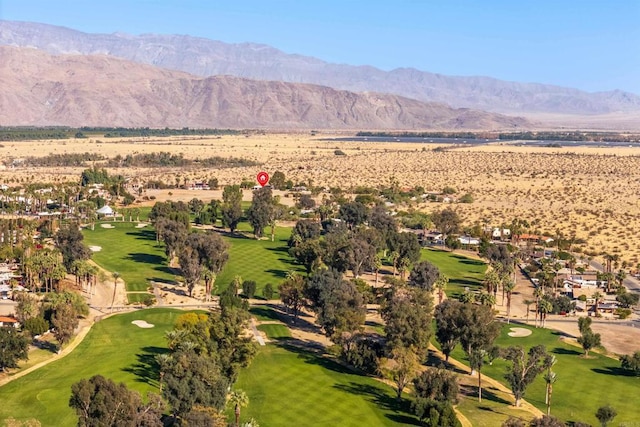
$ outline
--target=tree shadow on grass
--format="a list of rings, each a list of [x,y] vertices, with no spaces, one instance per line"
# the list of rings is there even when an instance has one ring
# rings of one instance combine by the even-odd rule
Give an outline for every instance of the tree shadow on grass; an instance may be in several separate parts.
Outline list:
[[[161,256],[153,254],[141,253],[129,253],[125,259],[136,262],[140,263],[155,264],[161,264],[165,262],[165,258]]]
[[[509,401],[501,397],[497,393],[497,389],[493,387],[489,386],[487,387],[483,386],[482,391],[482,397],[483,401],[490,401],[502,405],[509,406],[514,403]],[[471,398],[477,399],[478,395],[478,390],[476,385],[460,384],[460,393]],[[503,413],[493,408],[487,406],[483,408],[478,408],[485,410],[498,413]]]
[[[254,306],[249,309],[249,312],[254,315],[271,320],[275,320],[282,321],[285,323],[289,323],[288,316],[282,314],[277,311],[266,306],[261,307],[259,306]]]
[[[449,283],[452,284],[459,285],[464,287],[468,286],[469,287],[479,287],[480,285],[481,284],[477,280],[473,279],[461,278],[457,278],[455,279],[451,279]]]
[[[550,351],[555,354],[564,355],[581,355],[582,353],[576,350],[563,348],[561,347],[557,347]]]
[[[387,411],[394,412],[385,414],[385,416],[394,422],[409,425],[420,425],[419,420],[413,416],[409,415],[410,411],[410,401],[405,399],[398,400],[392,395],[385,391],[380,387],[368,384],[361,384],[353,382],[346,384],[335,384],[333,387],[337,389],[354,395],[363,396],[366,400]]]
[[[137,362],[130,366],[122,369],[124,371],[134,374],[136,377],[135,381],[145,383],[154,386],[158,386],[159,382],[159,366],[155,358],[158,354],[166,354],[170,351],[166,348],[152,346],[142,347],[143,353],[136,354]]]
[[[637,376],[632,372],[628,370],[623,369],[620,367],[608,366],[604,368],[592,368],[591,370],[596,373],[608,375],[618,376],[631,377]]]
[[[283,270],[275,269],[268,269],[263,271],[270,274],[278,278],[282,279],[286,278],[287,274],[287,271]]]
[[[144,230],[140,230],[134,231],[130,231],[125,233],[126,235],[133,236],[138,240],[156,241],[156,234],[155,230],[148,229]]]

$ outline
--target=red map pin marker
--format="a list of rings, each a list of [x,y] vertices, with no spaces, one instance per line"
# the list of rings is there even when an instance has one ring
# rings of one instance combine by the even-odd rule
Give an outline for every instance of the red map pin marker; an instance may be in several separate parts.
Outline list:
[[[269,176],[267,172],[262,171],[258,173],[257,178],[258,183],[263,187],[267,184],[269,180]]]

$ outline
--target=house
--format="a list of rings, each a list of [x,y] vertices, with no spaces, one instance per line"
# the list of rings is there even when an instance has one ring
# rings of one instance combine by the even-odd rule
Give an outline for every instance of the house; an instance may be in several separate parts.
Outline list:
[[[428,244],[439,244],[443,243],[443,234],[437,231],[430,231],[432,232],[424,233],[423,238],[423,243]]]
[[[476,238],[469,236],[462,236],[457,238],[462,245],[474,246],[478,246],[480,244],[480,240]]]
[[[0,327],[8,327],[10,326],[16,328],[19,326],[18,320],[13,317],[7,316],[0,316]]]
[[[510,229],[493,228],[492,233],[492,238],[495,239],[499,239],[506,238],[511,236],[511,232]]]

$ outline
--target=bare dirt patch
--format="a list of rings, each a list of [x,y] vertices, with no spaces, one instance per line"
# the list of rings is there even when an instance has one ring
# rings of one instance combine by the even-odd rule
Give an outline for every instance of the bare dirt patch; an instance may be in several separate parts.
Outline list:
[[[100,246],[89,246],[89,249],[93,252],[98,252],[102,250],[102,247]]]

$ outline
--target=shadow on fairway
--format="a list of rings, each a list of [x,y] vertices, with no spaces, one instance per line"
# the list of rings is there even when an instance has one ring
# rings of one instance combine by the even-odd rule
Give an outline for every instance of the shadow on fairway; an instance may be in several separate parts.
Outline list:
[[[135,236],[135,239],[140,240],[156,241],[156,234],[155,230],[140,230],[138,231],[133,231],[127,232],[124,234],[131,236]]]
[[[410,408],[410,401],[405,399],[398,400],[393,396],[383,390],[382,388],[370,385],[351,382],[348,384],[337,384],[332,387],[358,396],[363,396],[369,401],[385,410],[395,412],[392,414],[385,414],[386,417],[397,423],[412,425],[420,425],[419,420],[412,416],[408,415]]]
[[[152,254],[142,253],[129,253],[125,259],[130,260],[135,262],[151,264],[161,264],[165,262],[165,258],[161,256]]]
[[[494,390],[498,390],[493,387],[487,387],[483,386],[482,393],[482,397],[483,401],[485,400],[508,406],[513,404],[513,402],[508,401],[498,395]],[[478,391],[477,386],[461,385],[460,388],[461,393],[472,398],[477,399]],[[497,412],[492,408],[487,407],[485,410]]]
[[[571,349],[567,349],[559,347],[555,347],[551,352],[555,354],[564,355],[580,355],[583,353],[576,350]]]
[[[596,373],[608,375],[632,377],[637,376],[633,372],[623,369],[620,367],[608,366],[604,368],[592,368],[591,370]]]
[[[277,311],[273,309],[266,307],[250,307],[249,312],[253,315],[258,316],[266,319],[273,320],[281,321],[285,323],[289,323],[289,319],[288,316],[281,314]]]
[[[156,355],[165,354],[170,351],[166,348],[151,346],[141,348],[144,352],[136,355],[138,362],[129,367],[123,368],[123,371],[132,373],[137,376],[136,381],[146,383],[153,386],[158,386],[159,378],[159,366],[156,360]]]

